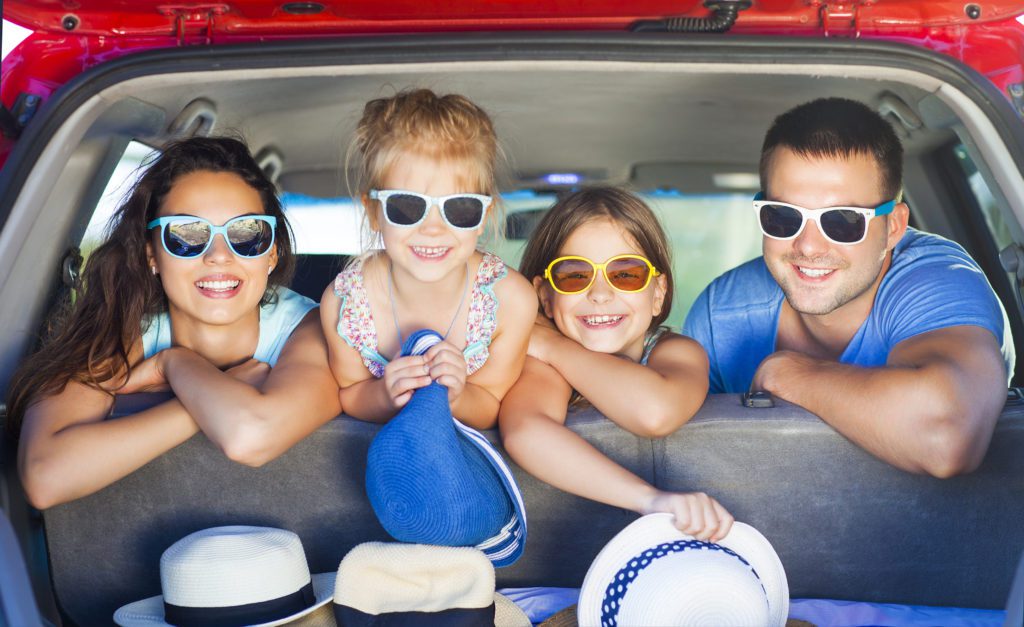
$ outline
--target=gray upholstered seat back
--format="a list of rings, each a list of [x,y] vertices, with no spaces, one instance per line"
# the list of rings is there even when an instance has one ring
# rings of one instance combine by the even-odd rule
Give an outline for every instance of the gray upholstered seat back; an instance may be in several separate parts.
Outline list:
[[[969,476],[942,481],[898,471],[867,455],[810,414],[789,405],[768,409],[743,409],[735,395],[712,396],[692,422],[668,438],[652,441],[631,436],[589,409],[570,416],[571,427],[632,470],[663,488],[707,491],[771,540],[785,563],[792,596],[1003,608],[1024,537],[1024,407],[1010,407],[1003,415],[982,469]],[[341,416],[273,462],[257,470],[232,463],[200,435],[99,493],[44,512],[55,593],[64,614],[80,625],[106,624],[117,606],[159,593],[158,562],[163,549],[193,530],[224,524],[270,525],[291,529],[302,537],[312,572],[334,571],[343,555],[359,542],[388,539],[370,509],[363,487],[366,450],[378,427]],[[543,585],[579,586],[591,559],[636,514],[571,497],[516,470],[527,506],[529,533],[525,554],[514,566],[498,571],[499,586]]]

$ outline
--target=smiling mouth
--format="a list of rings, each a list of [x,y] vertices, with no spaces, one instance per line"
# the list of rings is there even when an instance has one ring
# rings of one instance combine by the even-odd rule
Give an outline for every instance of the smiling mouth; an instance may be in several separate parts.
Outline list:
[[[598,329],[612,327],[620,323],[625,317],[624,315],[588,315],[579,317],[586,327]]]
[[[195,282],[195,284],[199,289],[210,292],[215,292],[219,293],[232,291],[239,287],[241,281],[237,279],[231,280],[203,280]]]
[[[449,247],[433,247],[411,246],[411,250],[416,256],[428,259],[439,259],[444,257],[450,249]]]
[[[795,266],[797,270],[800,274],[813,279],[822,278],[828,276],[835,272],[835,269],[829,268],[811,268],[799,266]]]

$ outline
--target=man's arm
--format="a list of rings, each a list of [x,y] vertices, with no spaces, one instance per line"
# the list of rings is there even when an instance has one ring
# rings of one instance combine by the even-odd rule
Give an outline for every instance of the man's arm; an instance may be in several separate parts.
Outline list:
[[[884,367],[867,368],[816,359],[790,351],[778,351],[764,360],[755,375],[751,389],[768,391],[776,396],[806,408],[855,443],[880,458],[904,470],[945,478],[974,470],[983,459],[1006,398],[1006,370],[997,340],[988,330],[974,326],[955,326],[919,334],[894,346]]]

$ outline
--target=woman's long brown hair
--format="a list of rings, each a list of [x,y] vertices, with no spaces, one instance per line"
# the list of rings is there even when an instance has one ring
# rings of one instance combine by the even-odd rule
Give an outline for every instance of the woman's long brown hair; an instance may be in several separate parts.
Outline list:
[[[35,401],[61,393],[71,380],[99,390],[103,383],[126,379],[130,371],[129,352],[142,335],[145,318],[167,310],[167,302],[159,277],[152,274],[147,259],[146,246],[150,232],[145,226],[155,217],[166,196],[180,177],[198,171],[234,173],[259,193],[266,214],[277,217],[278,232],[275,238],[278,262],[268,279],[268,291],[263,300],[273,297],[271,286],[287,284],[294,270],[295,263],[288,226],[273,184],[254,160],[245,144],[235,138],[190,138],[169,144],[148,166],[129,196],[111,218],[107,240],[93,251],[84,269],[81,282],[75,287],[73,303],[60,308],[47,325],[51,330],[39,351],[24,360],[12,378],[8,395],[8,433],[16,438],[25,412]]]

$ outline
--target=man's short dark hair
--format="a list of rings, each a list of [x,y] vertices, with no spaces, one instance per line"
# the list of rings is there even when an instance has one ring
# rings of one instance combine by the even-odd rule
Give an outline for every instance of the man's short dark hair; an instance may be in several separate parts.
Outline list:
[[[819,158],[826,157],[847,158],[856,154],[872,155],[880,168],[883,200],[897,199],[901,195],[903,151],[902,146],[891,125],[876,112],[861,102],[835,97],[818,99],[798,106],[778,116],[766,134],[762,148],[759,171],[762,189],[766,189],[768,168],[771,164],[771,157],[777,147],[785,147],[802,156]]]

